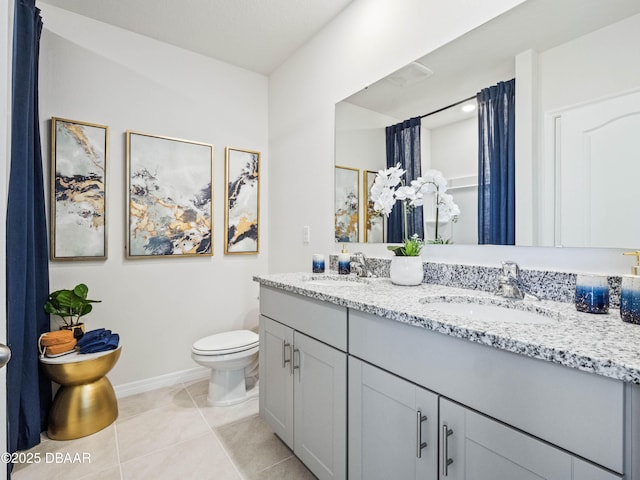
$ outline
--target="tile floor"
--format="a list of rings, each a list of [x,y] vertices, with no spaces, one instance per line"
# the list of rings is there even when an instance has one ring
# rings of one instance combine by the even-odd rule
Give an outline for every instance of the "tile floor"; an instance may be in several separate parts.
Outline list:
[[[315,478],[258,416],[258,402],[256,398],[239,405],[221,408],[208,406],[206,402],[207,380],[188,384],[164,388],[124,398],[119,400],[119,417],[115,423],[98,433],[73,441],[54,441],[43,435],[41,444],[29,451],[40,455],[41,463],[15,466],[11,478],[17,480],[63,479],[68,480],[173,480],[178,479],[219,480],[311,480]],[[90,458],[90,462],[81,462],[83,458]]]

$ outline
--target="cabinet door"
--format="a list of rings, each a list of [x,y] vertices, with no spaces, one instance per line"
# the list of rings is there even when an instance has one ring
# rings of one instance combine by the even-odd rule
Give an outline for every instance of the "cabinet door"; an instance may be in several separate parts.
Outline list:
[[[346,354],[295,331],[294,338],[294,452],[319,479],[346,479],[346,383],[347,373]]]
[[[349,361],[349,480],[367,480],[410,479],[433,480],[437,479],[437,434],[438,396],[409,382],[350,356]]]
[[[260,378],[259,399],[261,416],[270,426],[273,430],[289,447],[293,449],[293,421],[293,372],[292,365],[293,343],[293,330],[264,316],[260,316],[260,353],[259,370]]]
[[[541,479],[556,480],[583,480],[587,479],[610,480],[622,478],[581,460],[563,451],[537,439],[440,397],[440,479],[463,480],[494,480],[498,479],[521,480],[537,480]]]

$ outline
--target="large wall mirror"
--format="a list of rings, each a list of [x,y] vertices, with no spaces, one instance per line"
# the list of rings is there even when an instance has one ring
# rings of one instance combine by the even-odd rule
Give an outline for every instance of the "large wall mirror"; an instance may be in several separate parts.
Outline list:
[[[369,213],[367,189],[376,171],[386,168],[385,128],[413,117],[423,117],[421,131],[422,169],[442,170],[461,213],[457,222],[440,226],[455,244],[477,244],[477,207],[478,133],[476,113],[461,110],[481,89],[515,77],[516,86],[516,244],[543,246],[640,248],[640,225],[629,216],[640,202],[637,180],[640,176],[640,2],[636,0],[528,0],[517,7],[341,101],[336,105],[335,165],[359,171],[358,214],[351,217],[351,230],[359,231],[358,242],[384,242],[384,219]],[[337,215],[345,207],[336,201]],[[336,227],[336,240],[345,241]],[[431,218],[425,204],[424,219]],[[425,223],[425,232],[433,227]]]

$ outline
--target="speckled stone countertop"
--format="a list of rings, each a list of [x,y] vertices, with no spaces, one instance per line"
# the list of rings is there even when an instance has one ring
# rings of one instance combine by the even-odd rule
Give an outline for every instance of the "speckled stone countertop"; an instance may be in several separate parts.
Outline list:
[[[595,315],[578,312],[572,303],[564,303],[547,300],[507,300],[487,292],[426,283],[412,287],[396,286],[387,278],[360,279],[352,275],[287,273],[255,276],[254,280],[264,285],[354,309],[474,342],[635,384],[640,384],[640,326],[621,322],[618,309],[611,309],[608,314]],[[446,302],[467,302],[503,306],[541,314],[545,323],[535,324],[506,321],[485,321],[443,312],[428,304],[435,301]],[[342,282],[331,286],[331,279],[347,280],[355,285],[347,286]]]

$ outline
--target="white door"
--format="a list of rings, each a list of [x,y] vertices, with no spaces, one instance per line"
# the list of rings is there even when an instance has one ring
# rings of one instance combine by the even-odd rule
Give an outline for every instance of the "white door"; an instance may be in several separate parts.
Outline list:
[[[640,223],[633,220],[630,216],[640,202],[640,191],[638,184],[640,173],[640,91],[615,97],[563,112],[556,119],[556,245],[581,247],[636,248],[640,237]]]
[[[292,364],[293,342],[293,329],[260,315],[260,352],[259,373],[260,379],[259,400],[260,416],[269,424],[272,429],[289,447],[293,449],[293,373]]]
[[[386,480],[394,478],[408,480],[436,480],[438,461],[438,396],[403,379],[354,358],[349,357],[349,480]]]
[[[347,408],[347,355],[342,352],[296,331],[294,335],[294,444],[294,452],[320,480],[340,480],[346,478],[346,460],[347,446],[346,442]]]

